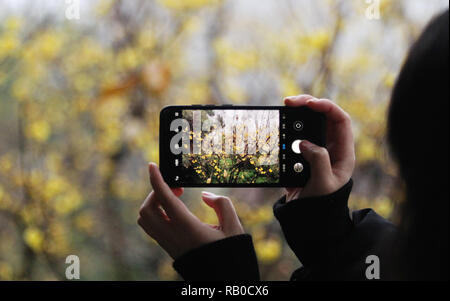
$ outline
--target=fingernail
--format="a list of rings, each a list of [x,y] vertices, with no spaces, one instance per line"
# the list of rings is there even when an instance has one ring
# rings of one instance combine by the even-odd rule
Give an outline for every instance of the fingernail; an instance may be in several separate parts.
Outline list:
[[[152,166],[153,168],[157,168],[157,167],[156,163],[152,162],[149,162],[148,165],[148,170],[150,174],[151,172]]]
[[[201,194],[209,197],[213,197],[218,196],[213,193],[205,191],[200,192],[203,193]]]

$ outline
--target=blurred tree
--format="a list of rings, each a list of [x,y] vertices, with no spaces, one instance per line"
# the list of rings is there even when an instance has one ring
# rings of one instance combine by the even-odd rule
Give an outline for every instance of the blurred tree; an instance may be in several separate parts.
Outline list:
[[[382,1],[380,20],[368,20],[363,16],[367,5],[362,1],[290,1],[160,0],[142,1],[100,0],[85,4],[92,15],[89,19],[76,22],[59,19],[61,12],[49,10],[44,18],[38,18],[27,10],[16,12],[9,9],[9,1],[0,1],[0,11],[4,16],[0,22],[0,202],[0,279],[64,279],[65,257],[70,254],[79,255],[82,267],[81,279],[177,279],[168,256],[136,226],[137,210],[149,190],[146,162],[158,160],[158,112],[164,105],[197,103],[280,104],[283,96],[306,93],[333,99],[353,117],[358,163],[355,173],[355,187],[351,202],[352,207],[372,206],[385,217],[393,216],[396,202],[401,201],[394,168],[384,151],[385,110],[394,79],[407,49],[428,18],[449,2]],[[253,234],[263,279],[286,279],[298,263],[286,245],[272,214],[271,205],[282,192],[272,189],[222,190],[218,193],[231,195],[246,229]],[[199,201],[197,189],[185,192],[184,201],[205,221],[216,222],[214,213]]]

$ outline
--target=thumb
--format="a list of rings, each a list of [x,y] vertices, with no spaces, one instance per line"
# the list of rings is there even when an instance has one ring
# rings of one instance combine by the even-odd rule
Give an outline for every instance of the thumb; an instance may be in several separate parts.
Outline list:
[[[234,207],[231,201],[228,197],[223,196],[219,196],[209,192],[203,191],[202,196],[203,201],[209,206],[214,209],[218,217],[219,223],[224,233],[228,235],[233,235],[240,234],[244,232],[237,215]]]
[[[318,146],[306,140],[302,140],[300,146],[301,152],[303,156],[310,165],[311,167],[311,178],[313,179],[328,178],[332,172],[331,165],[329,154],[326,148]]]

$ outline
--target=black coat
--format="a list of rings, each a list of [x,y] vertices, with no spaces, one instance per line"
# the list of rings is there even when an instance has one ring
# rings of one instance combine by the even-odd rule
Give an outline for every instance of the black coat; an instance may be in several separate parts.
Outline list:
[[[366,270],[369,265],[366,261],[367,256],[376,255],[380,260],[380,279],[388,279],[393,276],[386,272],[391,260],[388,256],[396,244],[397,231],[395,226],[378,215],[371,209],[358,210],[349,215],[348,199],[352,186],[352,179],[338,191],[326,196],[292,200],[286,204],[284,196],[274,204],[274,213],[280,224],[288,244],[301,262],[302,266],[293,273],[291,280],[366,280]],[[211,243],[190,251],[175,260],[174,267],[185,280],[260,280],[256,255],[254,249],[251,236],[247,234],[242,234]]]

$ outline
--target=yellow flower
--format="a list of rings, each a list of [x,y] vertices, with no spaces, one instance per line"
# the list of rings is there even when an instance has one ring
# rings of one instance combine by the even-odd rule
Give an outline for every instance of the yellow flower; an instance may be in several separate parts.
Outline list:
[[[377,146],[374,140],[375,139],[365,138],[360,138],[360,141],[357,146],[357,158],[359,162],[363,162],[375,159],[376,158],[379,147],[380,146]]]
[[[39,54],[41,54],[44,59],[46,59],[50,60],[56,57],[63,45],[63,38],[62,34],[55,32],[48,32],[42,35],[41,35],[39,39],[37,39],[37,47]]]
[[[0,60],[5,57],[14,54],[14,50],[15,52],[19,46],[19,42],[17,38],[15,36],[11,35],[7,35],[3,37],[0,37]]]
[[[5,22],[5,28],[8,30],[12,31],[16,31],[20,29],[22,25],[22,21],[19,18],[15,17],[9,17]]]
[[[31,248],[36,251],[41,251],[43,246],[44,239],[44,235],[40,229],[34,227],[30,227],[25,230],[23,235],[24,239],[27,244]]]
[[[374,210],[382,216],[386,218],[389,218],[392,213],[393,209],[393,204],[390,200],[390,199],[386,197],[384,197],[377,199],[374,203]]]
[[[137,54],[135,49],[131,48],[126,48],[119,53],[117,58],[118,66],[119,68],[124,69],[132,69],[138,66],[139,62],[139,58]]]
[[[281,244],[279,240],[274,238],[269,238],[269,239],[257,241],[255,244],[255,250],[257,254],[258,259],[265,263],[269,263],[274,261],[280,257],[281,253]]]
[[[329,45],[330,39],[330,33],[325,30],[319,30],[309,37],[309,41],[310,45],[313,49],[323,49]]]
[[[39,142],[45,142],[49,137],[51,133],[51,128],[48,122],[42,119],[31,123],[27,129],[27,132],[28,136]]]
[[[15,81],[12,87],[12,94],[16,101],[22,101],[30,97],[31,95],[31,91],[35,90],[34,89],[34,86],[30,81],[28,78],[19,78],[19,79]],[[0,40],[0,46],[2,42]]]
[[[55,210],[60,214],[63,215],[67,214],[75,210],[80,207],[82,203],[82,199],[80,195],[77,191],[72,191],[68,193],[66,193],[66,194],[56,198],[53,205]]]

